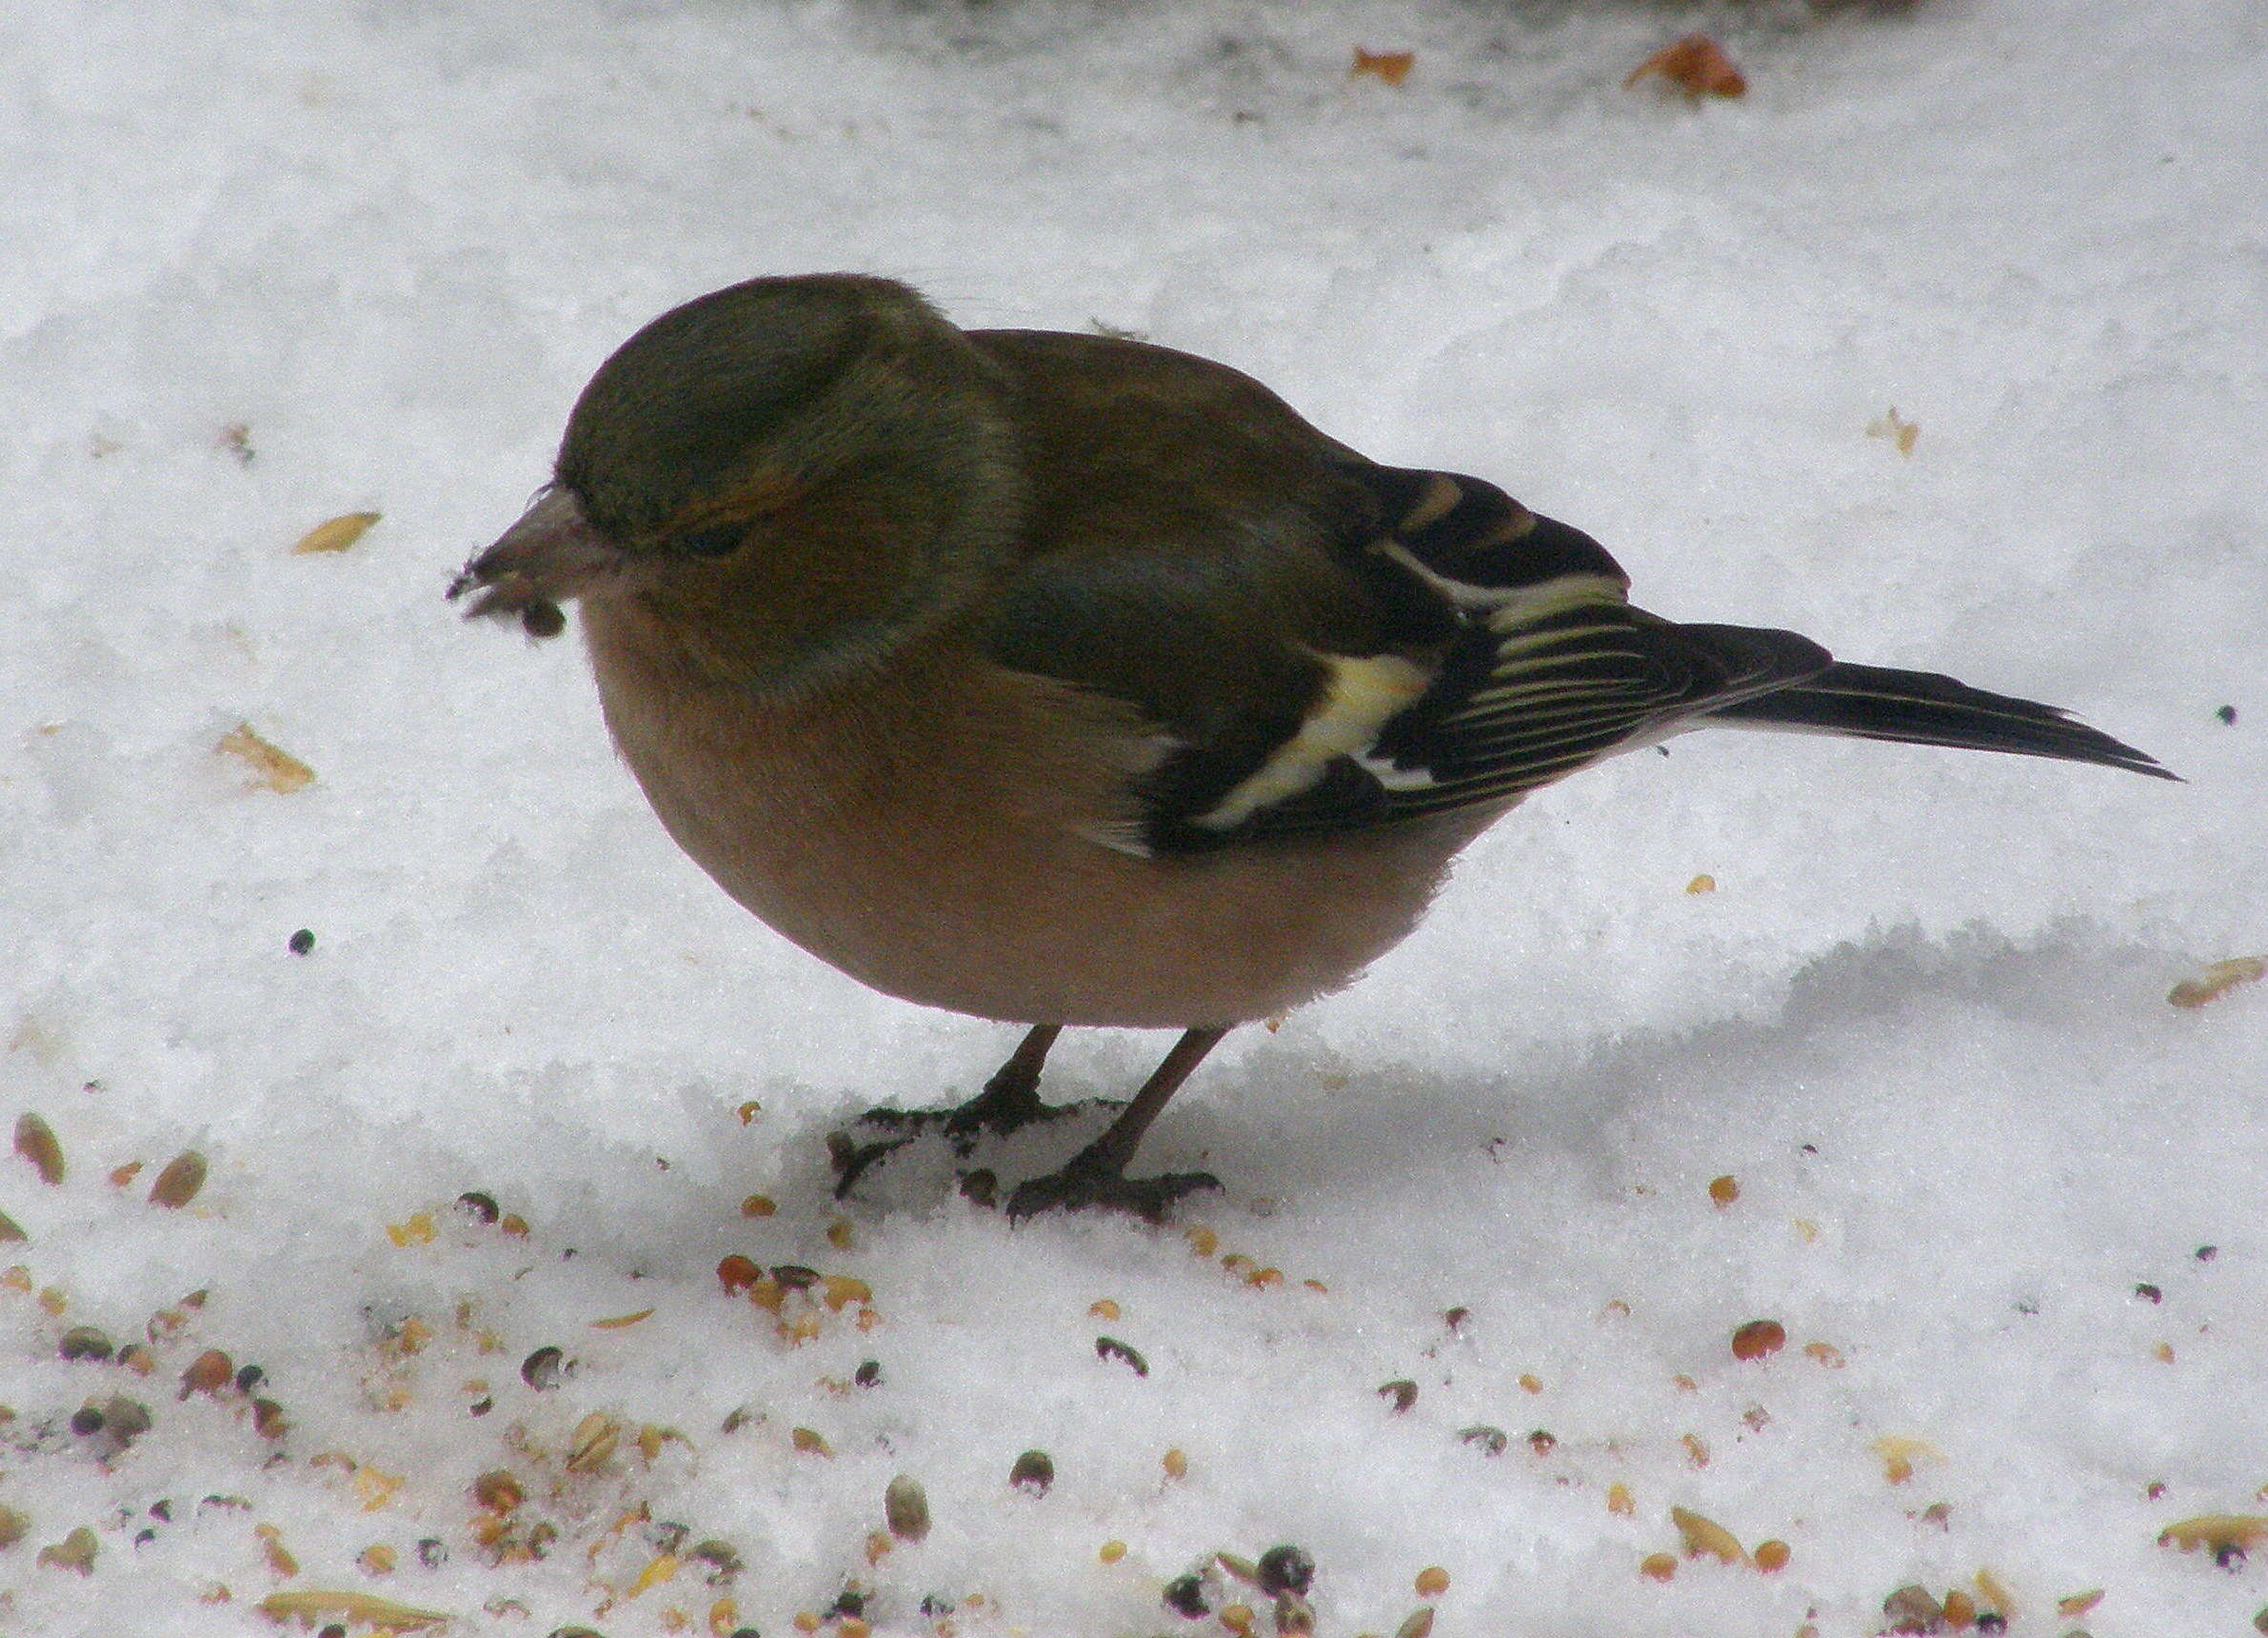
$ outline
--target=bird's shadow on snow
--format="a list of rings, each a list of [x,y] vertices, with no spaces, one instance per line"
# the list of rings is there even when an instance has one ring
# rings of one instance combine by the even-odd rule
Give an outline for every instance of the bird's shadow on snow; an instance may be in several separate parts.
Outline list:
[[[1162,1169],[1206,1165],[1228,1182],[1231,1200],[1391,1198],[1442,1185],[1456,1173],[1582,1175],[1600,1194],[1621,1187],[1634,1130],[1685,1128],[1704,1149],[1726,1128],[1787,1125],[1795,1091],[1825,1066],[1849,1062],[1883,1033],[1925,1032],[1950,1059],[1963,1039],[2009,1029],[2101,1032],[2106,1014],[2121,1014],[2116,1032],[2143,1053],[2155,1029],[2177,1023],[2162,997],[2178,966],[2162,952],[2115,941],[2095,925],[2072,920],[2021,942],[1983,927],[1934,940],[1914,928],[1890,929],[1838,947],[1790,973],[1781,1003],[1768,1015],[1723,1018],[1677,1031],[1642,1030],[1540,1045],[1536,1068],[1509,1062],[1499,1071],[1429,1067],[1423,1059],[1351,1068],[1343,1058],[1298,1049],[1252,1054],[1234,1081],[1172,1108],[1154,1129],[1144,1161]]]

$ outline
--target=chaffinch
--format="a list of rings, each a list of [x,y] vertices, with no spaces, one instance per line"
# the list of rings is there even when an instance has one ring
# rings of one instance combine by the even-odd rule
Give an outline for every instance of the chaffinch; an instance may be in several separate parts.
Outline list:
[[[1705,725],[1785,729],[2047,756],[2171,777],[2153,759],[2054,709],[1928,674],[1844,664],[1790,631],[1667,622],[1627,603],[1625,575],[1597,541],[1466,475],[1379,466],[1316,429],[1259,383],[1219,363],[1135,340],[1040,330],[960,330],[906,285],[872,276],[756,278],[686,303],[648,324],[602,365],[571,411],[551,484],[449,590],[550,636],[575,598],[610,733],[670,835],[734,898],[807,951],[892,996],[1032,1027],[1005,1068],[946,1123],[957,1141],[1052,1113],[1036,1095],[1044,1057],[1064,1026],[1174,1027],[1184,1033],[1109,1129],[1064,1168],[1015,1189],[1009,1210],[1107,1205],[1154,1217],[1210,1175],[1126,1176],[1144,1130],[1222,1034],[1343,986],[1413,929],[1457,851],[1533,790],[1604,757]],[[899,1139],[838,1152],[843,1189]]]

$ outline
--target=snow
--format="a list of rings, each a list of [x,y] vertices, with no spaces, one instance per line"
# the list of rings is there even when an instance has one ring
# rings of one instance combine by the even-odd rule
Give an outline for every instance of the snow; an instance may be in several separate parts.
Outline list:
[[[878,1634],[1222,1632],[1166,1610],[1160,1589],[1216,1552],[1309,1551],[1319,1634],[1389,1633],[1428,1605],[1440,1634],[1874,1634],[1895,1589],[2003,1588],[2017,1633],[2235,1633],[2268,1601],[2259,1564],[2158,1545],[2184,1518],[2264,1511],[2268,985],[2178,1010],[2175,982],[2268,946],[2259,430],[2268,395],[2268,31],[2249,0],[1932,0],[1904,10],[1351,4],[311,6],[87,3],[19,10],[0,49],[0,1109],[51,1126],[69,1175],[0,1166],[0,1207],[29,1239],[1,1248],[0,1495],[26,1533],[0,1552],[0,1632],[266,1633],[271,1594],[351,1590],[449,1615],[451,1633],[789,1631],[860,1581]],[[2181,771],[2181,787],[2064,766],[1761,734],[1695,736],[1555,788],[1482,839],[1425,927],[1349,992],[1229,1040],[1154,1129],[1144,1161],[1225,1178],[1163,1232],[1118,1221],[1005,1222],[952,1196],[942,1161],[905,1157],[844,1209],[827,1198],[825,1138],[865,1106],[965,1096],[1014,1032],[870,995],[763,930],[673,850],[609,751],[578,652],[462,627],[439,593],[541,482],[568,403],[596,362],[663,307],[750,273],[829,268],[909,277],[965,323],[1126,328],[1254,370],[1327,429],[1383,459],[1477,471],[1607,541],[1661,613],[1796,627],[1857,660],[1924,667],[2067,706]],[[1719,35],[1751,89],[1703,106],[1623,75],[1690,28]],[[755,1308],[715,1273],[728,1253],[865,1282],[872,1301]],[[1164,1041],[1086,1031],[1056,1050],[1056,1096],[1123,1093]],[[1793,1549],[1783,1570],[1683,1558],[1667,1583],[1639,1566],[1680,1546],[1672,1506]],[[242,723],[315,771],[280,795],[213,747]],[[868,1562],[896,1474],[923,1484],[935,1528]],[[153,1369],[59,1357],[71,1325],[145,1345]],[[211,1176],[180,1210],[144,1198],[167,1159],[194,1148]],[[384,520],[345,553],[293,555],[308,529],[363,509]],[[208,1348],[265,1380],[183,1395],[180,1374]],[[68,1424],[116,1395],[151,1418],[130,1443]],[[1094,1120],[994,1156],[1010,1178],[1049,1166]],[[1348,74],[1354,48],[1416,52],[1403,86]],[[527,1499],[483,1527],[474,1480],[502,1468]],[[1777,1319],[1786,1348],[1737,1361],[1735,1328]],[[1053,1457],[1044,1496],[1006,1482],[1025,1448]],[[526,1223],[518,1236],[449,1204],[471,1189]],[[548,1345],[575,1365],[539,1390],[521,1365]],[[84,1526],[91,1566],[38,1561]]]

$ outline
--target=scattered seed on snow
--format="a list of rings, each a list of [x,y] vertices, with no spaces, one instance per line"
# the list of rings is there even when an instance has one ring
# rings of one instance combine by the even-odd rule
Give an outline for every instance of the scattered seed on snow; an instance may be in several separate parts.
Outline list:
[[[1303,1596],[1311,1586],[1316,1568],[1313,1558],[1297,1545],[1283,1544],[1269,1548],[1262,1554],[1256,1568],[1257,1583],[1266,1593],[1279,1594],[1288,1591]]]
[[[1487,1425],[1475,1425],[1460,1430],[1458,1437],[1462,1442],[1478,1447],[1485,1456],[1501,1456],[1508,1446],[1509,1437],[1502,1428]]]
[[[17,1154],[31,1164],[44,1183],[50,1186],[58,1186],[65,1180],[67,1169],[60,1145],[49,1124],[37,1113],[28,1111],[19,1116],[14,1128],[14,1148]]]
[[[1022,1453],[1012,1465],[1009,1476],[1010,1487],[1027,1490],[1035,1494],[1044,1494],[1055,1480],[1055,1466],[1046,1452],[1036,1449],[1029,1449]]]
[[[924,1487],[910,1475],[899,1474],[890,1481],[885,1491],[885,1514],[891,1534],[902,1540],[918,1543],[925,1538],[932,1527]]]
[[[1094,1347],[1098,1357],[1106,1360],[1116,1359],[1129,1366],[1138,1377],[1146,1377],[1148,1372],[1147,1363],[1141,1353],[1126,1344],[1106,1336],[1097,1336]]]
[[[107,1361],[112,1357],[115,1347],[106,1333],[93,1326],[75,1326],[64,1332],[57,1348],[62,1359],[73,1361]]]
[[[207,1177],[207,1160],[198,1150],[184,1150],[167,1165],[152,1185],[149,1197],[150,1204],[176,1209],[187,1206],[202,1189]]]
[[[524,1382],[535,1391],[547,1391],[557,1388],[567,1369],[566,1356],[560,1348],[549,1344],[532,1350],[522,1363],[520,1374]]]

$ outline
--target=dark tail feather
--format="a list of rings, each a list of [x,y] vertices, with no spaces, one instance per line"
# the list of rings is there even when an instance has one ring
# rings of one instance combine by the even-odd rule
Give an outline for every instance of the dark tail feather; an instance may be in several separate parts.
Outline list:
[[[1803,729],[1876,739],[2056,758],[2118,768],[2166,779],[2178,778],[2151,757],[2071,717],[2062,709],[1971,688],[1945,675],[1838,663],[1801,683],[1709,712],[1709,720],[1734,726]]]

